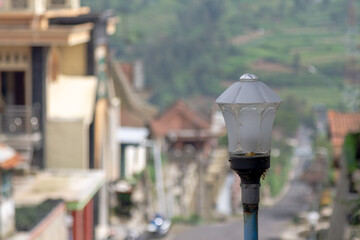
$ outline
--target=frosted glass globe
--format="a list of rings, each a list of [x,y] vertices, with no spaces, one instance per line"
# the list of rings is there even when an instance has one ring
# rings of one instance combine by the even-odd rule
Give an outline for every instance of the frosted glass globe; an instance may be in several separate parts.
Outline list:
[[[227,129],[229,146],[228,147],[229,152],[233,154],[258,155],[266,155],[270,154],[271,148],[271,134],[276,112],[282,100],[267,86],[264,83],[260,82],[256,76],[251,74],[245,74],[240,77],[240,81],[233,84],[220,95],[216,101],[222,111]]]

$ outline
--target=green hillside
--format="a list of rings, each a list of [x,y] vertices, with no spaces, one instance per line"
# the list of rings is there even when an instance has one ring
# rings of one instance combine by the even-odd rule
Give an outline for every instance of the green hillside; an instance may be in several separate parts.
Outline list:
[[[178,97],[189,97],[202,94],[216,96],[223,90],[227,81],[235,81],[242,73],[249,72],[254,73],[270,86],[276,88],[282,96],[294,95],[306,99],[310,105],[323,104],[332,107],[340,106],[346,56],[347,8],[347,1],[333,0],[271,0],[267,1],[255,0],[184,0],[180,1],[168,0],[109,0],[105,1],[83,0],[83,5],[90,5],[93,9],[112,8],[122,17],[117,34],[112,38],[111,43],[117,58],[126,60],[143,59],[145,64],[147,85],[154,91],[152,101],[162,107],[166,106]]]

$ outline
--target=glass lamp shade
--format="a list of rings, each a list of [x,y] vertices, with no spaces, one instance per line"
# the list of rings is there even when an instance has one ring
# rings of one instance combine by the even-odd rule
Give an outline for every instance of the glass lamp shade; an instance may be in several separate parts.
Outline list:
[[[216,102],[219,106],[223,114],[228,134],[228,149],[230,154],[243,155],[241,154],[250,156],[255,155],[269,155],[271,150],[271,134],[276,112],[281,102],[280,97],[275,94],[268,86],[258,80],[256,76],[252,74],[245,74],[240,77],[240,81],[233,84],[227,89],[217,98]]]

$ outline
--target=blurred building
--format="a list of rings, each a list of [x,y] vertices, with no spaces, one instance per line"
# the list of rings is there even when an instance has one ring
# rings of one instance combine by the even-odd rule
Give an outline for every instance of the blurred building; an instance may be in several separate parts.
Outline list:
[[[118,126],[119,102],[108,67],[109,59],[108,36],[115,32],[117,19],[111,11],[92,13],[89,8],[80,6],[80,0],[2,0],[0,6],[0,86],[0,140],[14,148],[25,157],[27,169],[32,168],[93,169],[102,169],[106,174],[106,183],[100,190],[95,192],[93,203],[89,208],[94,216],[94,224],[97,228],[97,233],[106,233],[108,224],[109,200],[108,185],[119,178],[119,157],[116,136],[116,130]],[[73,239],[90,239],[79,237]]]
[[[326,136],[327,130],[328,129],[327,122],[327,109],[325,106],[321,105],[318,105],[313,107],[314,115],[315,119],[315,123],[316,131],[317,135],[322,136]]]
[[[356,185],[359,183],[359,179],[356,180],[356,172],[360,172],[360,140],[359,136],[360,128],[360,113],[342,113],[329,110],[328,115],[329,131],[331,142],[333,149],[333,155],[335,166],[337,169],[336,196],[334,200],[333,214],[332,214],[328,236],[330,240],[334,239],[346,239],[345,235],[349,232],[349,225],[355,220],[359,217],[352,214],[358,211],[359,207],[356,203],[359,203],[360,196],[356,189]]]
[[[189,106],[184,100],[180,99],[171,105],[161,113],[150,123],[151,137],[162,147],[168,164],[164,175],[166,180],[164,185],[167,192],[168,206],[170,216],[175,215],[181,215],[187,217],[195,213],[199,216],[203,217],[207,214],[206,191],[206,175],[207,168],[211,159],[213,133],[211,127],[211,116],[205,116],[201,111],[194,108],[195,104]]]
[[[66,233],[66,238],[57,238],[60,239],[68,239],[68,236],[74,240],[107,239],[94,234],[100,235],[95,230],[97,225],[93,209],[96,194],[97,194],[105,182],[106,178],[104,173],[100,170],[56,170],[54,169],[41,172],[30,178],[20,186],[17,189],[14,196],[17,207],[29,207],[38,205],[49,199],[61,199],[65,201],[66,209],[71,219],[68,223],[69,233]],[[56,232],[52,231],[52,234],[62,234]],[[34,238],[25,238],[29,240]],[[41,238],[45,240],[50,238]],[[62,223],[66,223],[64,220]]]
[[[205,159],[210,154],[212,137],[210,120],[203,116],[200,112],[195,110],[190,107],[182,100],[178,100],[151,122],[151,133],[153,138],[162,139],[166,143],[170,158],[177,159],[184,159],[186,155],[191,155],[193,158],[195,153],[200,154],[204,154]]]
[[[141,61],[136,61],[131,63],[127,63],[111,61],[111,74],[114,80],[114,83],[116,94],[121,97],[120,123],[117,130],[117,139],[120,149],[121,154],[120,161],[120,175],[122,179],[132,178],[136,174],[140,173],[146,168],[147,154],[146,146],[149,139],[149,126],[150,122],[155,116],[157,109],[146,101],[146,90],[144,86],[144,80],[143,65]]]
[[[332,147],[333,147],[333,164],[336,168],[340,166],[340,159],[343,152],[343,148],[344,140],[347,134],[357,132],[360,130],[360,113],[353,112],[351,113],[347,113],[337,112],[333,110],[329,110],[327,115],[329,135]]]

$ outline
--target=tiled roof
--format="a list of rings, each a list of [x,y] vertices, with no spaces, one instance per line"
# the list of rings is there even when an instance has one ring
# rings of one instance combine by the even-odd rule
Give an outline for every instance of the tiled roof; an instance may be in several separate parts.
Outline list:
[[[194,110],[189,106],[182,100],[178,100],[157,118],[151,122],[151,129],[153,133],[157,136],[165,136],[169,131],[180,130],[208,130],[210,127],[210,121],[204,117],[198,112]]]
[[[132,109],[127,108],[129,107],[123,106],[125,107],[121,107],[120,112],[120,124],[121,126],[132,127],[143,127],[147,126],[147,121],[139,116],[137,113],[132,111]]]
[[[341,151],[346,135],[350,133],[355,133],[360,131],[360,113],[345,113],[337,112],[331,109],[328,113],[328,124],[330,133],[331,143],[333,147],[334,153],[334,157],[336,158],[340,157]]]
[[[126,79],[129,83],[130,84],[131,84],[131,80],[133,77],[133,67],[131,63],[119,62],[118,65],[118,67],[120,67],[125,75],[126,75]]]
[[[156,114],[157,110],[154,106],[143,100],[139,94],[135,92],[131,85],[126,72],[125,73],[120,63],[110,60],[110,68],[112,76],[114,79],[114,85],[117,96],[121,99],[121,108],[125,108],[121,112],[121,126],[129,126],[133,127],[144,126],[151,121]]]

